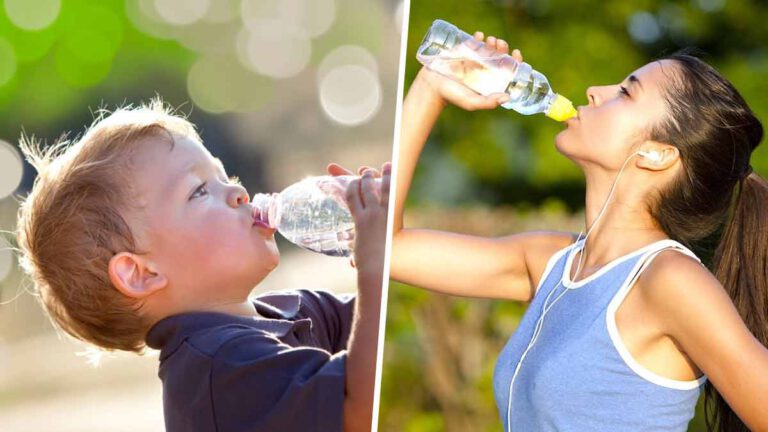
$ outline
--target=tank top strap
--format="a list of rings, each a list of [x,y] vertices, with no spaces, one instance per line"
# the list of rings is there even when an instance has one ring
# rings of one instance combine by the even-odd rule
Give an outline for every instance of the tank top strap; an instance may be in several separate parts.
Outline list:
[[[562,274],[565,265],[572,250],[584,240],[572,243],[556,251],[548,260],[539,282],[534,290],[532,300],[535,299],[538,293],[543,290],[548,291],[558,284]]]
[[[632,272],[628,285],[631,286],[645,269],[649,266],[657,255],[667,249],[673,249],[691,257],[701,263],[701,260],[689,249],[677,241],[670,239],[663,239],[648,246],[646,251],[640,256],[635,267]]]
[[[665,239],[649,245],[635,262],[626,278],[609,302],[605,315],[608,334],[620,356],[629,367],[636,373],[647,380],[664,387],[680,390],[697,391],[696,389],[707,380],[708,376],[704,375],[694,380],[682,381],[661,376],[647,369],[635,360],[624,344],[619,334],[615,316],[619,307],[644,270],[651,265],[655,257],[665,250],[671,249],[676,250],[695,259],[701,264],[701,261],[693,252],[679,242],[669,239]]]

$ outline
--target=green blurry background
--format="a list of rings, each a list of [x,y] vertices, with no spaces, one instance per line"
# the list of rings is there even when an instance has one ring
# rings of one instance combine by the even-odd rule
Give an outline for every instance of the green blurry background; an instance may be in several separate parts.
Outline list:
[[[579,105],[585,104],[587,86],[619,83],[633,70],[662,55],[686,46],[695,46],[707,52],[705,59],[731,80],[763,122],[768,122],[768,99],[763,83],[768,70],[768,6],[765,2],[741,0],[644,1],[560,0],[444,0],[437,2],[411,0],[405,76],[406,91],[420,67],[414,53],[434,18],[442,18],[471,33],[477,30],[506,39],[512,48],[520,48],[527,62],[547,76],[554,89]],[[563,126],[542,116],[525,116],[503,109],[468,113],[450,106],[442,114],[431,135],[418,165],[407,205],[405,224],[489,236],[503,235],[533,229],[582,230],[584,185],[580,169],[556,151],[553,139]],[[380,417],[381,431],[498,431],[502,429],[492,393],[492,370],[498,353],[519,322],[526,305],[511,302],[459,299],[426,292],[413,287],[391,282],[389,292]],[[753,169],[764,176],[768,175],[768,147],[764,143],[752,156]],[[691,431],[705,431],[700,404],[698,414],[689,427]]]
[[[363,165],[377,166],[391,158],[403,8],[401,0],[0,0],[0,231],[0,390],[0,429],[4,431],[106,432],[163,430],[161,394],[156,355],[118,354],[103,356],[99,367],[91,367],[81,354],[87,347],[57,336],[31,292],[30,282],[20,275],[12,249],[18,198],[26,195],[36,174],[32,168],[21,162],[15,149],[22,131],[50,142],[68,130],[73,139],[92,122],[96,109],[146,101],[157,94],[182,111],[196,124],[207,148],[223,162],[229,174],[238,176],[249,192],[276,192],[307,175],[321,175],[331,160],[353,168]],[[346,260],[306,252],[278,238],[282,263],[256,290],[311,288],[347,292],[356,290],[356,273]]]

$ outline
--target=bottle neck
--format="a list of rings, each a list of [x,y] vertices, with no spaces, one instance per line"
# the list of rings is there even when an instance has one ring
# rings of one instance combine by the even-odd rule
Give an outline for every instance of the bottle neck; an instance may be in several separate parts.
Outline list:
[[[278,228],[280,216],[277,211],[278,208],[279,194],[275,193],[270,194],[260,193],[254,195],[251,201],[253,208],[253,214],[254,220],[265,224],[272,228]]]

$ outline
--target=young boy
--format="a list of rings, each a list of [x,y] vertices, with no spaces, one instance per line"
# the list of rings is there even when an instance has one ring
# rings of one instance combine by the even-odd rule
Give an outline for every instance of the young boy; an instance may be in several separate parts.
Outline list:
[[[45,149],[23,138],[20,148],[39,174],[19,212],[18,231],[22,267],[33,279],[52,321],[75,338],[109,349],[143,352],[146,346],[160,350],[159,375],[162,381],[166,431],[357,431],[370,430],[384,253],[390,167],[385,163],[381,191],[375,189],[372,169],[348,186],[346,197],[356,225],[355,263],[358,273],[357,299],[338,297],[323,291],[282,292],[249,299],[250,291],[278,265],[279,257],[272,229],[258,222],[247,193],[236,178],[228,178],[222,163],[208,152],[191,123],[169,111],[161,101],[155,99],[147,106],[120,109],[97,120],[74,145],[64,141]]]

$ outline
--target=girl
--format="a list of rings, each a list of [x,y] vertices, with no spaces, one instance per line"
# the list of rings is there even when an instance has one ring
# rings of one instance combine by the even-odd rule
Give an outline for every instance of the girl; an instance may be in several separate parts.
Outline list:
[[[619,84],[587,88],[588,103],[555,139],[556,148],[583,170],[586,180],[585,214],[586,236],[554,231],[522,233],[500,238],[484,238],[403,227],[403,210],[416,164],[427,138],[443,107],[449,102],[468,110],[491,109],[508,100],[504,93],[482,97],[458,83],[424,68],[411,85],[403,106],[391,263],[391,279],[447,294],[531,302],[526,313],[498,359],[494,376],[494,392],[505,431],[686,431],[702,386],[713,409],[708,424],[720,431],[768,430],[768,305],[768,183],[750,169],[750,156],[763,137],[763,127],[733,86],[706,63],[685,54],[677,54],[638,68]],[[724,225],[723,233],[709,268],[689,249]],[[503,53],[510,51],[505,41],[488,36],[485,44]],[[522,62],[519,50],[512,55]]]

